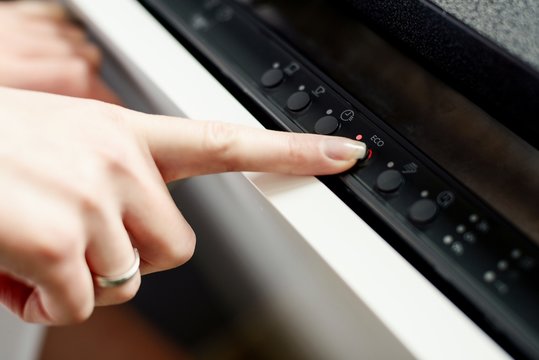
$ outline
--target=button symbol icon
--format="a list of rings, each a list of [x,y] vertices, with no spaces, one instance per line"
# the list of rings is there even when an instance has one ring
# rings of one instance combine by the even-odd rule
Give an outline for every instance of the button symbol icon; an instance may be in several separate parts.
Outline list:
[[[503,295],[504,294],[508,293],[509,289],[509,287],[504,283],[498,280],[496,282],[495,280],[494,286],[499,293]]]
[[[234,10],[230,7],[228,6],[224,6],[217,11],[216,16],[216,20],[220,22],[225,22],[229,21],[233,18],[234,14]]]
[[[471,232],[467,232],[463,234],[463,238],[466,242],[471,243],[475,243],[477,239],[476,238],[475,234]]]
[[[419,167],[416,163],[412,162],[403,166],[402,174],[413,174],[417,173]]]
[[[313,95],[317,97],[319,97],[327,92],[324,86],[320,86],[313,90],[312,93]]]
[[[209,22],[206,17],[205,17],[201,14],[195,14],[192,18],[191,23],[192,27],[197,31],[205,30],[209,28],[210,26]]]
[[[455,200],[455,196],[453,192],[449,191],[442,191],[437,197],[437,202],[440,207],[445,208],[449,207]]]
[[[300,65],[295,62],[291,62],[285,69],[284,67],[284,72],[289,76],[291,76],[300,70]]]
[[[526,256],[519,262],[519,266],[523,269],[526,270],[530,270],[534,268],[536,264],[536,262],[534,258],[527,256]]]
[[[355,112],[352,110],[348,109],[343,111],[340,116],[340,119],[344,121],[352,121],[355,117]]]
[[[459,242],[454,242],[451,247],[451,249],[455,255],[459,256],[463,255],[464,251],[464,246]]]
[[[509,267],[509,263],[505,260],[500,260],[497,264],[497,266],[498,270],[503,271],[507,270]]]
[[[511,252],[511,257],[514,259],[519,259],[522,255],[522,251],[519,249],[513,249]]]
[[[476,225],[476,229],[481,232],[483,233],[487,233],[490,229],[489,223],[487,221],[483,220]]]
[[[493,271],[488,271],[484,274],[483,278],[485,282],[490,283],[494,282],[494,281],[496,278],[496,273]]]
[[[453,243],[454,239],[451,235],[445,235],[443,238],[443,243],[446,245],[451,245]]]

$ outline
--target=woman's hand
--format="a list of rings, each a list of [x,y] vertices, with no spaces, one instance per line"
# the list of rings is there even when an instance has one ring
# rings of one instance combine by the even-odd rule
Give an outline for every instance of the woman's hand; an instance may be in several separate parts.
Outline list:
[[[85,320],[96,306],[124,302],[134,296],[140,284],[140,274],[122,286],[103,289],[95,284],[94,275],[116,276],[132,266],[134,258],[133,247],[140,251],[142,274],[176,267],[191,258],[195,244],[195,235],[174,204],[164,184],[169,181],[203,174],[237,170],[279,172],[293,174],[327,174],[341,172],[352,166],[365,152],[364,144],[347,139],[267,131],[231,125],[143,114],[100,102],[25,91],[0,89],[0,301],[26,321],[54,324],[63,324]]]
[[[118,99],[108,88],[99,77],[99,71],[101,63],[101,54],[98,48],[87,40],[85,32],[69,20],[65,11],[60,5],[43,1],[25,0],[10,2],[0,2],[0,86],[48,92],[65,95],[95,99],[113,103],[119,103]]]

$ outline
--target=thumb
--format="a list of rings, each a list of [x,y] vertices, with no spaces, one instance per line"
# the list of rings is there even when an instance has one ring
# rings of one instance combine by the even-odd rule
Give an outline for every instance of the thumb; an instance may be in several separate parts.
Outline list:
[[[37,287],[30,286],[24,282],[16,278],[6,274],[0,273],[0,304],[4,306],[24,321],[35,323],[52,324],[60,324],[72,322],[73,320],[66,317],[65,313],[70,309],[67,305],[57,298],[52,298],[48,289],[40,291]],[[88,315],[81,317],[73,319],[75,320],[86,319]],[[49,307],[44,304],[49,302]],[[88,309],[84,309],[88,313]]]
[[[353,166],[357,160],[366,157],[366,147],[364,143],[341,137],[291,133],[266,130],[219,122],[197,121],[172,117],[148,115],[127,110],[122,116],[146,142],[153,158],[166,181],[198,175],[230,171],[249,171],[272,172],[301,175],[324,175],[342,172]]]
[[[5,306],[21,318],[23,318],[28,301],[34,292],[34,289],[8,275],[0,273],[0,303]]]

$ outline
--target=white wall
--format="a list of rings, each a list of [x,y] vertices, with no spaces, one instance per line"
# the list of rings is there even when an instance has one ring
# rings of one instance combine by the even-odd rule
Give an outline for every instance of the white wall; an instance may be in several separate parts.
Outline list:
[[[37,359],[44,331],[44,327],[38,325],[28,324],[24,323],[0,305],[0,359],[19,360],[30,360]]]

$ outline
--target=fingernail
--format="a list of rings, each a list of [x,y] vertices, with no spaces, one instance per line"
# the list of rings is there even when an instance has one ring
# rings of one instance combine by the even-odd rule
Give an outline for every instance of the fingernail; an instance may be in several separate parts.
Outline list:
[[[323,150],[326,156],[331,159],[335,160],[344,161],[357,160],[362,159],[366,156],[367,150],[366,144],[361,142],[349,139],[343,138],[331,138],[323,141]]]

